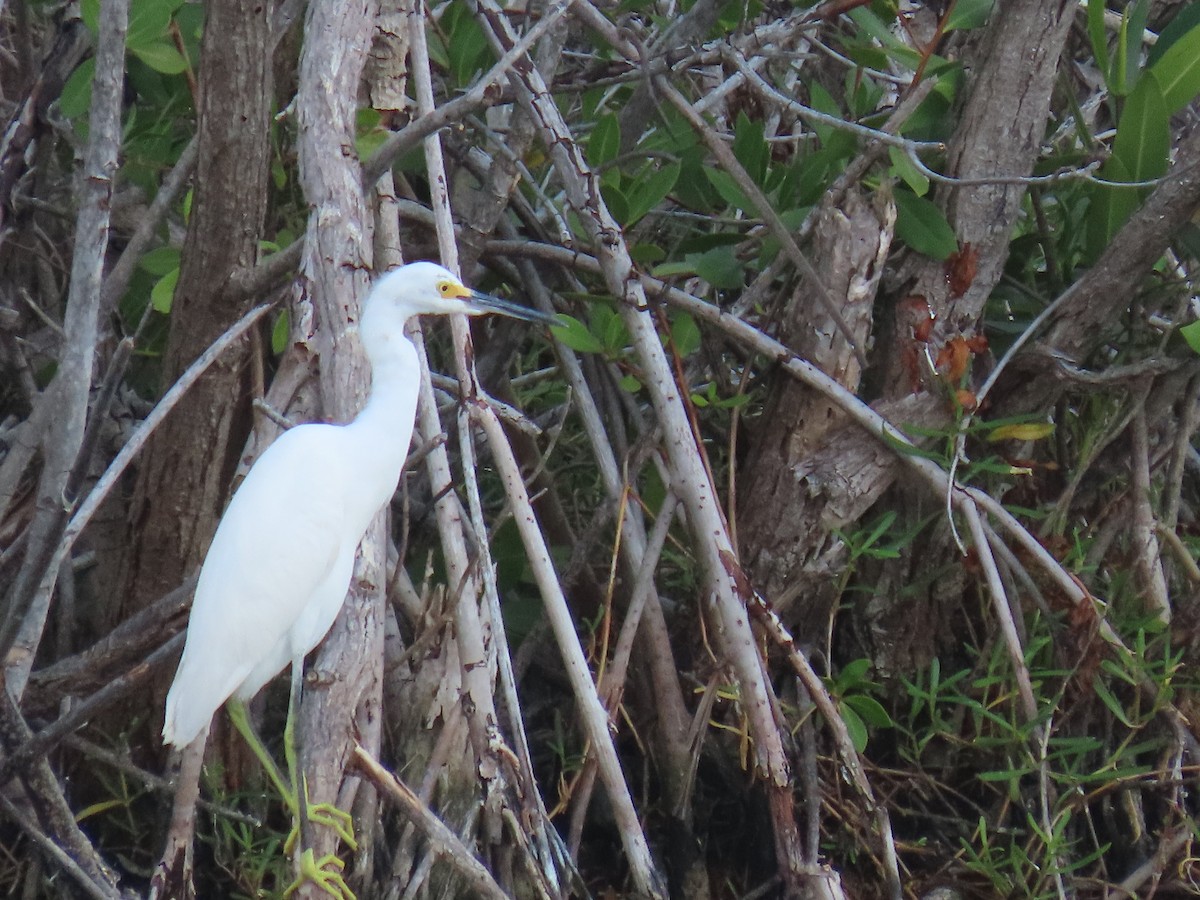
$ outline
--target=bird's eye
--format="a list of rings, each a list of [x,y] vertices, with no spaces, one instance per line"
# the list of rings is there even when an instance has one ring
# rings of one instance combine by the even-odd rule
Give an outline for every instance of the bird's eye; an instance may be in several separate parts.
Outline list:
[[[439,293],[444,296],[448,296],[451,291],[451,285],[447,282],[441,282],[438,286]]]

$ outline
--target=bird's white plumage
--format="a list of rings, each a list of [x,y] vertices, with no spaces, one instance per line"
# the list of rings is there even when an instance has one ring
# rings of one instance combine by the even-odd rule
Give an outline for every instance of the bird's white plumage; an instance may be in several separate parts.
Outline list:
[[[283,434],[258,458],[221,519],[201,571],[190,616],[183,656],[167,698],[163,741],[181,747],[195,739],[231,695],[247,701],[290,663],[296,664],[325,637],[343,603],[351,577],[357,547],[370,522],[395,492],[412,433],[419,385],[419,368],[415,349],[402,330],[412,315],[495,311],[525,319],[549,321],[549,317],[468,290],[447,270],[431,263],[414,263],[380,277],[365,304],[359,332],[372,368],[372,392],[364,409],[350,425],[303,424]]]

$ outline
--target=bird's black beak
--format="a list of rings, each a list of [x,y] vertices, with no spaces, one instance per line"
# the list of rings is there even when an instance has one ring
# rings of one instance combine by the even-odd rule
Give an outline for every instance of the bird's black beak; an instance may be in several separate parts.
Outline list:
[[[495,313],[522,320],[552,326],[561,324],[556,316],[493,296],[472,290],[468,297],[464,298],[471,307],[481,313],[486,312]]]

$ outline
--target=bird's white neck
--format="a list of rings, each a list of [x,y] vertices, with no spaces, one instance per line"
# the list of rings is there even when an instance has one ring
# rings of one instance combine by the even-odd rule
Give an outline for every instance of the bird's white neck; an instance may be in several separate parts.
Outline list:
[[[416,349],[407,338],[401,336],[387,344],[387,353],[371,353],[372,383],[366,404],[357,417],[346,427],[354,436],[351,446],[359,450],[355,464],[363,474],[359,484],[386,486],[386,495],[362,497],[362,503],[372,507],[371,515],[388,500],[395,489],[410,445],[416,410],[420,371]]]

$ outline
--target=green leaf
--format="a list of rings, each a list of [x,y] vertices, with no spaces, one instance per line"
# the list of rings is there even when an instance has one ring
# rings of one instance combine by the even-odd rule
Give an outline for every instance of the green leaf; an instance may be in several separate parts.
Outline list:
[[[892,727],[894,723],[884,707],[876,700],[869,696],[861,694],[853,694],[842,699],[843,707],[851,707],[865,723],[873,727],[882,728]]]
[[[271,340],[272,352],[277,356],[282,354],[286,348],[288,340],[290,327],[290,316],[285,308],[276,320],[272,329]]]
[[[1105,76],[1106,83],[1110,82],[1109,58],[1106,29],[1104,24],[1105,0],[1088,0],[1087,7],[1088,31],[1097,65],[1101,72]]]
[[[577,352],[592,353],[601,353],[604,349],[604,345],[587,327],[583,322],[571,316],[559,313],[558,320],[566,324],[551,326],[551,333],[566,346]]]
[[[162,277],[180,268],[180,252],[178,248],[172,247],[160,247],[145,254],[139,261],[139,267],[151,275]]]
[[[131,52],[144,49],[160,41],[167,32],[175,10],[182,5],[182,0],[138,0],[130,6],[126,42],[126,47]]]
[[[619,122],[615,113],[607,113],[598,119],[588,139],[587,152],[588,163],[594,168],[598,168],[608,163],[618,155],[620,146],[620,129]]]
[[[842,118],[844,113],[829,91],[815,81],[809,87],[810,105],[814,110],[836,118]],[[828,144],[834,130],[833,126],[815,123],[810,125],[823,146]]]
[[[918,197],[923,197],[928,192],[930,184],[929,180],[916,166],[907,153],[895,146],[889,146],[888,153],[892,164],[891,168],[892,174],[901,178]]]
[[[728,173],[724,171],[705,166],[703,170],[705,175],[721,197],[729,204],[752,215],[757,215],[757,210]]]
[[[1135,724],[1128,715],[1123,704],[1109,689],[1102,679],[1098,678],[1094,680],[1092,687],[1095,693],[1114,716],[1124,725],[1129,728],[1134,728]]]
[[[1158,39],[1150,49],[1147,58],[1147,67],[1152,68],[1172,46],[1182,37],[1194,28],[1200,25],[1200,2],[1193,2],[1174,16],[1170,23],[1159,32]]]
[[[732,149],[735,156],[750,176],[760,187],[764,186],[770,155],[770,149],[765,140],[763,122],[751,120],[744,112],[739,112],[735,125],[735,131]]]
[[[159,41],[139,47],[130,47],[130,52],[148,66],[161,74],[170,75],[177,75],[187,70],[187,61],[174,46],[164,41]]]
[[[635,377],[631,375],[624,375],[619,382],[619,386],[628,393],[636,393],[641,390],[642,386],[641,382]]]
[[[853,744],[857,752],[862,753],[867,746],[869,734],[866,726],[856,711],[844,703],[838,705],[840,715]]]
[[[1170,142],[1169,116],[1156,77],[1142,78],[1124,104],[1113,145],[1113,156],[1121,161],[1131,181],[1145,181],[1160,177],[1167,171]]]
[[[83,116],[89,112],[95,66],[95,57],[90,57],[80,64],[68,78],[61,92],[59,100],[59,111],[65,118],[74,119]]]
[[[1181,327],[1179,331],[1191,349],[1200,356],[1200,320]]]
[[[1143,38],[1149,11],[1149,0],[1139,0],[1133,6],[1127,6],[1123,14],[1121,36],[1122,40],[1124,75],[1123,88],[1125,93],[1131,92],[1142,78],[1141,61]]]
[[[159,279],[152,289],[150,298],[153,309],[163,314],[169,314],[171,310],[173,299],[179,276],[179,269],[175,269]]]
[[[733,247],[724,246],[711,249],[695,258],[695,273],[716,289],[736,289],[744,286],[744,277],[743,264],[736,258]]]
[[[855,684],[861,682],[870,670],[872,663],[870,658],[862,657],[846,663],[838,674],[836,683],[847,685]],[[884,517],[889,523],[895,518],[894,512],[889,520]]]
[[[894,197],[897,209],[896,235],[914,250],[936,259],[945,260],[959,248],[953,231],[941,210],[932,202],[903,190],[896,190]]]
[[[682,356],[687,356],[699,349],[701,342],[701,334],[698,326],[693,318],[689,315],[680,313],[675,316],[671,329],[672,341],[678,353]]]
[[[848,17],[866,34],[880,42],[888,58],[900,65],[914,71],[923,61],[922,55],[900,40],[887,23],[881,20],[869,7],[861,6],[848,11]]]
[[[661,261],[666,258],[666,254],[662,247],[655,244],[639,243],[630,247],[630,255],[635,262],[641,265],[652,265]]]
[[[615,312],[611,312],[604,325],[602,342],[605,349],[610,356],[617,357],[630,341],[629,335],[621,316]]]
[[[614,184],[601,181],[601,195],[613,218],[623,226],[627,225],[629,214],[629,202],[623,191]]]
[[[451,2],[439,22],[447,35],[446,51],[453,76],[460,85],[468,83],[478,71],[486,65],[491,56],[490,45],[481,27],[466,4],[461,2]]]
[[[93,35],[98,35],[99,11],[99,6],[100,0],[81,0],[80,5],[80,16],[86,26]]]
[[[1148,70],[1158,80],[1167,114],[1173,115],[1189,104],[1200,91],[1200,26],[1192,28],[1176,40],[1168,50]]]
[[[1085,226],[1085,256],[1090,263],[1095,261],[1121,226],[1137,208],[1140,202],[1139,193],[1136,189],[1115,187],[1093,183],[1091,187],[1092,202],[1087,211]],[[1128,182],[1132,180],[1121,161],[1114,156],[1109,158],[1098,174],[1106,180],[1116,182]]]
[[[952,8],[945,25],[945,31],[976,29],[985,25],[995,5],[996,0],[960,0]]]
[[[626,192],[626,198],[628,205],[628,218],[623,224],[628,227],[633,225],[659,204],[676,185],[682,168],[679,163],[669,163],[651,172],[646,178],[637,180]]]

